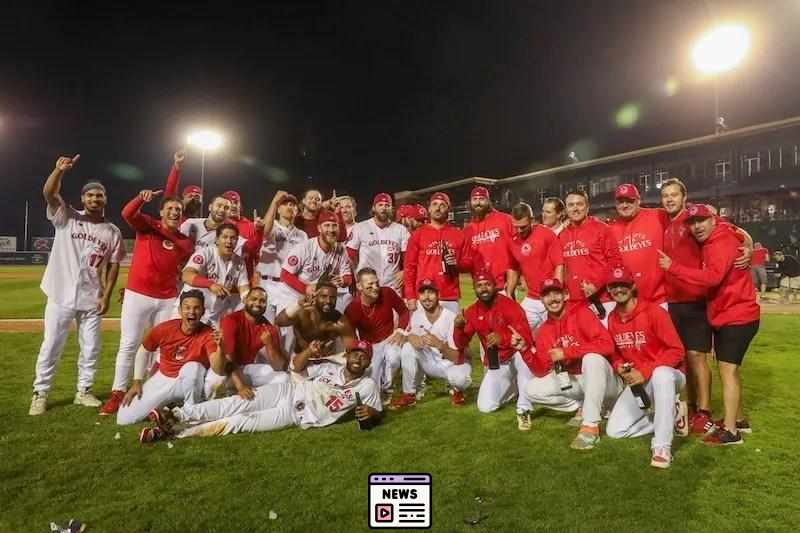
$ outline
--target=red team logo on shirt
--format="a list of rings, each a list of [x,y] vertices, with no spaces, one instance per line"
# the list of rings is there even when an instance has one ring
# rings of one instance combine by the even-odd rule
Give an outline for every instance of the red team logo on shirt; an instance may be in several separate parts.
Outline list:
[[[179,346],[176,351],[175,358],[176,361],[180,361],[184,359],[185,357],[186,348],[183,346]]]
[[[521,254],[525,256],[529,256],[532,250],[532,246],[528,243],[524,243],[521,247],[520,250]]]
[[[287,261],[289,265],[293,267],[298,265],[298,258],[295,256],[290,256]]]
[[[193,262],[199,265],[203,264],[204,260],[203,257],[197,255],[192,258]]]
[[[172,250],[174,249],[174,245],[171,241],[167,240],[163,240],[162,243],[162,247],[167,250]]]

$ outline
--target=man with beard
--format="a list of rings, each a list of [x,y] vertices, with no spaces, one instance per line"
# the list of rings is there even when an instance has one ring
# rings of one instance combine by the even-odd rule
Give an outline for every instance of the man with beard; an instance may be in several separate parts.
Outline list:
[[[410,234],[426,223],[428,219],[427,211],[424,206],[417,204],[412,205],[408,204],[399,207],[396,212],[396,221],[404,226]]]
[[[404,272],[404,294],[408,308],[412,311],[416,309],[416,289],[422,279],[433,279],[440,290],[440,304],[454,313],[460,312],[459,304],[460,292],[458,272],[471,272],[473,264],[472,250],[462,231],[449,224],[448,217],[450,206],[450,199],[444,192],[436,192],[431,197],[429,207],[430,223],[419,228],[410,237],[405,257]]]
[[[573,412],[582,408],[581,427],[570,448],[581,450],[592,449],[600,439],[599,425],[603,408],[610,408],[622,388],[609,362],[615,350],[614,342],[597,317],[586,306],[579,304],[568,304],[561,280],[551,277],[542,281],[538,291],[547,310],[547,319],[539,328],[536,338],[536,349],[533,359],[533,377],[529,382],[525,391],[530,401],[558,411]],[[526,346],[519,344],[520,336],[515,337],[515,346],[519,352],[525,352]]]
[[[119,349],[117,355],[111,396],[99,411],[102,416],[116,413],[127,389],[129,375],[134,356],[146,329],[169,319],[172,315],[177,294],[178,273],[193,252],[192,240],[178,230],[182,214],[183,205],[180,199],[166,196],[161,202],[159,221],[141,212],[142,206],[160,195],[160,191],[143,190],[122,209],[122,217],[136,232],[133,255],[121,312]]]
[[[376,271],[368,267],[357,271],[357,287],[359,292],[345,310],[345,315],[360,339],[370,342],[373,348],[373,358],[371,368],[371,377],[378,385],[384,398],[388,400],[391,396],[393,372],[400,367],[400,349],[405,337],[404,332],[409,322],[409,312],[401,298],[390,288],[381,286]],[[395,324],[395,313],[398,318]]]
[[[498,211],[493,208],[488,189],[482,186],[477,186],[470,192],[470,207],[472,218],[464,227],[464,237],[471,248],[475,261],[480,261],[478,268],[489,270],[495,277],[496,286],[505,292],[507,288],[506,281],[506,274],[510,266],[509,242],[514,232],[509,215]]]
[[[233,252],[239,236],[237,227],[227,221],[216,228],[217,239],[215,247],[198,247],[182,271],[182,280],[187,286],[202,289],[207,303],[203,320],[216,328],[223,316],[235,310],[250,289],[249,281],[243,259]]]
[[[182,197],[184,220],[192,218],[202,217],[202,189],[196,185],[187,185],[182,192]]]
[[[181,438],[196,436],[219,436],[237,433],[271,431],[297,426],[304,429],[331,425],[353,410],[361,424],[371,426],[379,423],[382,417],[382,407],[377,385],[365,372],[370,362],[372,351],[369,342],[359,341],[344,354],[343,358],[319,361],[319,345],[316,341],[296,357],[292,370],[298,378],[285,383],[265,385],[257,388],[253,400],[246,400],[238,396],[215,400],[192,406],[170,409],[162,408],[152,412],[151,417],[156,423],[155,427],[143,429],[142,434],[147,436],[141,442],[152,442],[172,437]],[[357,394],[363,403],[357,406]]]
[[[540,298],[539,289],[544,279],[553,277],[563,282],[564,270],[561,243],[552,231],[542,225],[533,225],[533,215],[531,207],[522,201],[512,208],[511,221],[514,233],[513,238],[507,241],[510,258],[510,267],[506,278],[509,295],[514,295],[522,271],[527,287],[527,294],[521,305],[525,312],[531,331],[535,333],[538,327],[545,319],[547,312]]]
[[[334,212],[324,207],[320,191],[315,189],[307,189],[301,199],[300,212],[295,216],[294,225],[305,232],[310,239],[319,236],[319,227],[321,223],[320,217],[324,214],[333,215],[338,226],[337,237],[337,241],[342,242],[347,240],[346,224],[340,212]],[[325,202],[335,210],[337,200],[335,194],[331,199]]]
[[[216,228],[227,221],[230,210],[231,202],[222,196],[218,196],[213,198],[209,207],[209,213],[207,218],[195,218],[187,219],[180,225],[180,231],[191,238],[194,244],[195,248],[212,247],[216,246]],[[264,223],[262,219],[257,218],[254,222],[255,233],[249,238],[244,238],[241,234],[237,238],[237,242],[234,249],[234,253],[242,258],[256,257],[261,246],[263,238]]]
[[[337,242],[337,236],[339,232],[339,223],[333,214],[327,211],[322,213],[319,218],[318,236],[308,239],[291,250],[281,269],[280,279],[283,284],[281,300],[287,302],[295,301],[304,295],[311,300],[316,290],[315,284],[321,279],[328,281],[338,288],[349,287],[352,283],[350,264],[344,244]],[[337,309],[342,312],[343,308],[339,302]]]
[[[200,320],[204,312],[204,301],[201,291],[193,290],[180,294],[180,318],[162,322],[149,331],[136,355],[133,383],[123,399],[117,418],[117,425],[128,425],[145,419],[150,411],[168,403],[179,402],[189,405],[200,402],[225,377],[208,370],[210,357],[220,357],[218,342],[212,329]],[[159,362],[158,370],[145,380],[157,350]]]
[[[237,394],[246,400],[254,399],[254,388],[271,383],[285,382],[288,378],[288,361],[280,346],[280,339],[277,328],[263,316],[267,305],[267,293],[260,287],[254,287],[244,299],[244,309],[232,313],[224,317],[221,321],[222,344],[221,357],[211,359],[211,367],[215,373],[227,376],[226,380],[235,388]]]
[[[462,350],[466,348],[474,334],[478,334],[481,345],[485,353],[482,358],[485,371],[480,387],[477,400],[478,410],[484,413],[492,412],[517,395],[517,406],[516,406],[518,429],[522,431],[529,431],[531,427],[531,404],[524,392],[532,375],[528,361],[532,361],[532,354],[533,341],[523,309],[511,299],[499,293],[495,284],[495,276],[487,271],[479,271],[473,275],[473,286],[478,300],[455,319],[455,331],[457,346]],[[511,345],[515,334],[521,336],[526,348],[525,352],[521,353]],[[498,361],[489,360],[496,353]]]
[[[617,350],[612,357],[612,366],[622,378],[626,386],[616,402],[609,417],[606,430],[609,437],[616,438],[637,437],[653,433],[651,466],[658,468],[669,468],[672,461],[671,446],[676,426],[684,437],[688,432],[685,404],[676,400],[685,383],[685,351],[667,312],[656,304],[637,299],[633,274],[625,267],[621,266],[612,269],[608,279],[607,288],[616,305],[609,315],[608,330],[614,340]],[[651,402],[654,410],[648,409]]]
[[[73,321],[77,324],[80,349],[78,361],[78,381],[74,404],[98,408],[102,403],[89,391],[93,385],[100,348],[100,327],[103,315],[107,312],[119,271],[119,263],[126,256],[119,228],[104,218],[104,210],[107,200],[105,187],[97,181],[87,182],[81,189],[81,202],[84,209],[79,211],[67,206],[60,194],[62,178],[78,162],[80,155],[72,157],[59,157],[43,188],[43,194],[47,204],[47,217],[55,227],[55,236],[49,260],[40,287],[47,297],[44,320],[44,338],[36,361],[36,371],[29,415],[41,415],[47,410],[47,397]]]
[[[426,376],[447,379],[451,404],[456,408],[465,404],[464,392],[472,383],[470,362],[465,360],[463,350],[458,349],[454,336],[454,326],[456,315],[439,304],[438,289],[434,281],[429,279],[422,281],[418,288],[418,307],[411,316],[410,323],[401,352],[402,381],[403,395],[391,403],[394,409],[416,405],[417,388],[421,381],[420,371]]]
[[[355,225],[347,243],[347,252],[357,272],[367,267],[378,273],[378,281],[380,285],[389,287],[399,294],[402,288],[403,280],[403,262],[408,243],[409,235],[405,227],[400,224],[391,221],[392,197],[386,193],[380,193],[375,196],[372,207],[373,217]]]
[[[542,225],[550,229],[558,236],[565,226],[565,206],[563,201],[557,197],[549,197],[544,200],[542,207],[542,215],[541,213]]]
[[[702,204],[688,205],[686,222],[693,236],[702,247],[702,268],[692,268],[673,262],[667,254],[663,252],[659,261],[660,267],[684,283],[698,285],[707,290],[707,317],[713,332],[713,344],[722,383],[725,415],[712,433],[705,436],[704,443],[711,445],[733,445],[742,443],[741,431],[749,432],[751,428],[744,416],[742,407],[740,366],[752,340],[759,329],[760,311],[749,270],[736,268],[734,264],[740,252],[740,239],[729,225],[718,221],[710,206]]]
[[[222,194],[222,198],[228,200],[230,204],[227,219],[236,225],[239,231],[240,236],[248,240],[255,235],[255,225],[253,221],[242,215],[242,211],[241,198],[238,192],[232,190],[228,190]]]

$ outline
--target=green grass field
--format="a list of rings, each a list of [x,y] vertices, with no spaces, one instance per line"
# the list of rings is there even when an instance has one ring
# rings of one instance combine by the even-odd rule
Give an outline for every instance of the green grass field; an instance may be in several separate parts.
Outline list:
[[[0,388],[0,470],[2,506],[0,532],[47,531],[49,521],[64,523],[73,516],[89,524],[90,531],[116,532],[163,531],[367,531],[367,475],[372,472],[431,472],[432,478],[433,531],[533,532],[539,531],[795,531],[800,511],[800,482],[797,475],[797,443],[790,421],[795,418],[800,370],[795,339],[800,316],[764,316],[761,330],[744,363],[745,405],[755,431],[743,446],[721,449],[707,448],[693,438],[675,440],[673,469],[659,472],[649,466],[649,438],[615,441],[603,437],[597,450],[580,453],[567,448],[575,430],[564,425],[568,417],[538,410],[531,433],[519,433],[511,405],[491,415],[479,414],[473,404],[481,370],[476,368],[466,408],[451,409],[443,384],[434,381],[422,403],[405,412],[388,414],[383,425],[371,432],[359,432],[353,421],[318,430],[293,429],[272,433],[177,441],[171,449],[165,444],[139,446],[136,437],[140,426],[120,428],[86,408],[71,405],[76,375],[76,336],[70,338],[51,397],[51,409],[40,418],[27,416],[33,369],[42,334],[0,333],[2,384]],[[3,275],[2,316],[41,316],[42,309],[19,297],[38,286],[38,277],[15,282]],[[106,393],[110,387],[118,335],[106,332],[96,391]],[[480,512],[486,518],[475,527],[463,523]],[[276,521],[268,518],[270,510],[278,514]]]

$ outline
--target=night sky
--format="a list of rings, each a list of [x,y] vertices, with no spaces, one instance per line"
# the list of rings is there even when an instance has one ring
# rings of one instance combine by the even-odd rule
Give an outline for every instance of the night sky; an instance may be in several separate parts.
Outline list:
[[[231,9],[218,2],[190,7],[111,7],[107,4],[37,2],[22,11],[5,10],[0,20],[0,157],[3,186],[0,235],[22,235],[24,202],[30,200],[32,235],[52,234],[45,220],[41,186],[59,154],[82,153],[80,165],[68,175],[64,193],[77,206],[79,186],[89,177],[100,178],[110,190],[109,216],[120,224],[119,209],[138,189],[162,187],[173,154],[193,125],[214,125],[229,135],[225,151],[209,156],[206,167],[206,193],[215,194],[232,187],[242,191],[246,213],[267,203],[278,186],[298,193],[310,183],[327,193],[357,193],[362,217],[372,194],[381,190],[411,189],[466,176],[502,177],[561,163],[572,148],[584,159],[711,133],[713,112],[712,84],[695,74],[688,56],[691,42],[716,19],[742,21],[752,28],[754,42],[746,64],[720,78],[721,113],[732,128],[800,115],[800,78],[796,61],[800,50],[800,4],[796,0],[722,1],[464,1],[271,3],[256,9]],[[640,110],[634,124],[624,129],[615,123],[615,113],[628,103]],[[199,154],[191,153],[182,183],[199,183]],[[671,78],[672,96],[664,87]]]

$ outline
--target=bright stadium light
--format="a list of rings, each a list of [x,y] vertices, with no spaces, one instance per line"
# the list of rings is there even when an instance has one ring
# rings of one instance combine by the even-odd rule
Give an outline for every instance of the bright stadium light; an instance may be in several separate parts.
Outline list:
[[[729,24],[716,27],[703,35],[696,43],[691,52],[691,56],[695,66],[700,72],[711,75],[718,74],[733,69],[743,61],[750,49],[750,32],[743,25]]]
[[[221,148],[224,142],[223,135],[217,131],[209,129],[204,129],[191,132],[187,137],[187,144],[201,150],[201,182],[200,186],[201,190],[201,213],[203,213],[205,190],[204,182],[205,170],[205,160],[206,152],[213,152]]]

